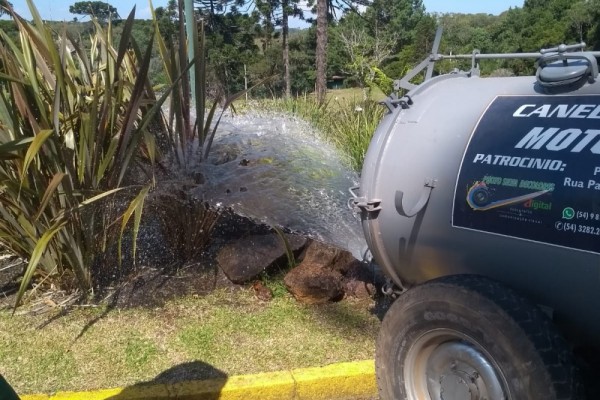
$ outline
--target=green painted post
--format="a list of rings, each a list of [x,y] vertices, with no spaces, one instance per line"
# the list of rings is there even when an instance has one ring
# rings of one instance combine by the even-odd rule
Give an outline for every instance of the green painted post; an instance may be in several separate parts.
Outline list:
[[[187,44],[188,62],[195,58],[195,50],[192,41],[193,36],[194,38],[195,16],[193,2],[193,0],[185,0],[184,3],[185,20],[186,26]],[[195,82],[195,73],[194,68],[189,69],[190,79],[190,84],[192,99],[192,104],[195,104],[196,95]]]

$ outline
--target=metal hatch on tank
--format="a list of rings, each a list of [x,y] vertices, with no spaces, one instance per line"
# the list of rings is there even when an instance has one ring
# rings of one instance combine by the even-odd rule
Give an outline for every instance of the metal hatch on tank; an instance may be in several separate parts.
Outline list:
[[[393,95],[383,103],[388,109],[375,134],[366,155],[359,189],[353,188],[351,206],[360,217],[371,255],[390,279],[389,293],[397,297],[384,319],[377,346],[376,365],[380,394],[385,399],[571,399],[583,396],[571,351],[580,347],[600,349],[600,141],[600,85],[596,58],[600,53],[583,51],[585,45],[560,46],[535,53],[507,54],[481,54],[446,56],[437,54],[441,33],[437,34],[433,53],[395,86],[409,91],[402,98]],[[537,76],[507,77],[479,77],[479,61],[494,58],[528,58],[537,60]],[[440,59],[472,59],[472,69],[433,77],[434,63]],[[417,86],[409,81],[426,68],[425,81]]]

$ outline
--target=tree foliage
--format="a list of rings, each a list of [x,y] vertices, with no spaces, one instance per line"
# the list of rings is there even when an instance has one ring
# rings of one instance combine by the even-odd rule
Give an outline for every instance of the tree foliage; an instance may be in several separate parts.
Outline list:
[[[386,78],[398,79],[425,58],[431,50],[437,26],[445,28],[439,52],[446,54],[470,54],[475,48],[484,53],[519,52],[534,52],[563,43],[587,42],[589,48],[597,49],[600,45],[600,0],[527,0],[522,7],[511,8],[499,15],[481,14],[429,14],[420,0],[325,0],[327,15],[324,31],[328,36],[321,74],[324,78],[344,75],[346,85],[370,88],[372,79],[390,83]],[[194,0],[198,15],[206,24],[209,86],[213,95],[234,93],[244,88],[245,78],[250,83],[277,74],[279,78],[253,95],[281,96],[286,94],[295,95],[314,91],[317,80],[317,27],[315,15],[309,11],[302,11],[298,0]],[[161,31],[168,44],[180,29],[177,0],[169,0],[166,6],[155,9]],[[494,60],[481,62],[482,74],[487,75],[500,71],[513,74],[532,74],[535,68],[531,60]],[[470,61],[444,61],[436,64],[436,73],[446,73],[456,68],[470,69]],[[132,34],[142,43],[150,34],[151,28],[138,20]],[[310,29],[296,30],[289,27],[289,19],[299,16],[312,23]],[[310,0],[308,6],[316,6],[316,0]],[[115,26],[116,35],[120,30]]]
[[[92,18],[96,18],[100,21],[106,21],[110,19],[118,19],[119,17],[117,9],[113,6],[108,3],[100,1],[81,1],[75,3],[69,7],[69,12],[73,14],[86,15]]]

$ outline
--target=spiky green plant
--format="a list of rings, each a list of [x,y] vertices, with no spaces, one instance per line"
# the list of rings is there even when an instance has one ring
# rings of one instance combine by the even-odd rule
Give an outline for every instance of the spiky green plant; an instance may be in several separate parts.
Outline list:
[[[204,22],[194,20],[193,36],[187,38],[183,23],[173,41],[167,43],[161,34],[158,20],[150,0],[155,30],[155,38],[167,80],[169,97],[166,125],[168,147],[167,151],[179,169],[171,181],[164,184],[171,187],[166,194],[160,194],[154,197],[162,227],[163,234],[174,251],[186,261],[192,259],[200,253],[211,237],[212,231],[220,211],[209,208],[205,204],[190,193],[190,181],[196,166],[207,158],[215,135],[224,112],[239,98],[249,90],[271,79],[262,80],[247,90],[235,94],[221,101],[221,98],[211,99],[212,105],[207,110],[206,69]],[[193,60],[188,60],[188,46],[192,46],[196,55]],[[179,21],[183,20],[183,2],[178,2]],[[194,72],[195,80],[190,80],[189,71]],[[192,83],[194,82],[194,96],[190,96]]]
[[[167,44],[160,32],[159,21],[150,0],[157,45],[171,91],[170,90],[167,124],[169,143],[177,164],[186,172],[196,163],[204,160],[208,157],[216,131],[225,111],[232,106],[233,102],[254,88],[275,78],[269,77],[258,82],[246,90],[241,91],[230,96],[225,99],[220,98],[212,99],[212,105],[207,109],[208,104],[206,90],[206,75],[207,65],[205,43],[204,20],[194,20],[193,36],[188,38],[185,33],[183,24],[180,24],[180,32],[172,43]],[[192,46],[196,55],[193,60],[188,60],[187,46]],[[191,69],[194,73],[194,96],[190,97],[192,81],[188,73]],[[179,20],[183,21],[183,2],[178,2]],[[220,106],[220,111],[217,115]]]
[[[135,7],[124,24],[123,34],[117,46],[112,43],[112,28],[110,24],[104,29],[96,22],[89,50],[82,49],[66,32],[53,33],[42,20],[32,1],[26,0],[34,20],[30,25],[9,6],[7,10],[18,28],[20,42],[16,43],[0,30],[0,243],[29,262],[17,296],[17,305],[36,271],[45,274],[74,274],[80,287],[87,291],[92,285],[90,269],[95,255],[103,249],[113,232],[121,237],[129,220],[134,219],[134,244],[144,202],[150,186],[125,187],[123,183],[132,165],[142,158],[146,164],[152,163],[155,156],[155,140],[148,127],[160,105],[156,100],[147,78],[152,42],[144,54],[138,49],[131,35]],[[113,197],[117,192],[129,199],[120,209],[125,211],[119,221],[107,214],[109,204],[120,203]]]
[[[330,140],[349,157],[351,167],[355,170],[359,171],[362,167],[365,155],[372,137],[384,113],[384,107],[372,100],[354,101],[329,108],[327,118],[324,118],[319,121],[319,126],[325,131],[328,138]]]

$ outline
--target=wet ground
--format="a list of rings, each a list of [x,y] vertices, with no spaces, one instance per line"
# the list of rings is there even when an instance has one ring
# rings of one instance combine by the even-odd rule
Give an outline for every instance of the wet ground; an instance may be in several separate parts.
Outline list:
[[[151,222],[140,233],[138,244],[138,252],[137,263],[135,268],[129,259],[120,266],[108,256],[96,268],[94,293],[85,297],[82,292],[77,290],[64,291],[47,281],[35,279],[26,296],[27,301],[21,312],[43,313],[60,307],[64,308],[74,304],[89,303],[106,303],[114,307],[124,308],[141,306],[158,307],[171,299],[191,295],[203,295],[219,288],[242,288],[229,281],[219,268],[215,258],[220,247],[227,241],[250,234],[270,233],[270,228],[229,212],[223,212],[216,224],[209,243],[194,259],[184,260],[176,256],[163,239],[157,223]],[[27,263],[5,251],[0,251],[0,309],[14,307],[15,298]]]

